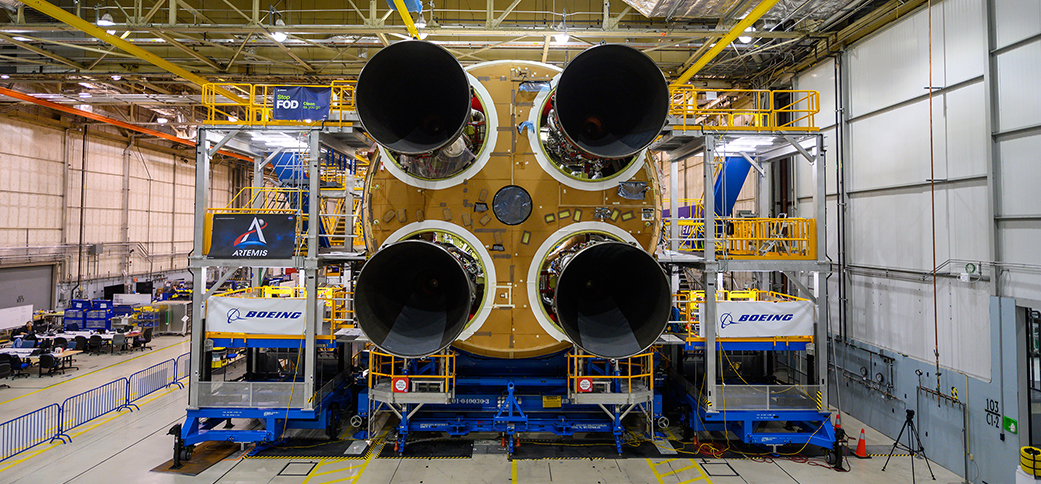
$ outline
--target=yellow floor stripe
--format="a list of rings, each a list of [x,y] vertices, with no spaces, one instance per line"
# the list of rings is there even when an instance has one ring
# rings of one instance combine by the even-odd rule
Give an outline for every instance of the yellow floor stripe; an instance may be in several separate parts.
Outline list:
[[[671,476],[689,470],[696,470],[700,476],[678,483],[681,484],[688,484],[697,481],[703,481],[708,484],[712,484],[712,481],[699,465],[693,459],[688,459],[691,465],[684,468],[663,474],[658,473],[656,466],[679,460],[680,459],[670,459],[655,463],[647,457],[646,461],[652,473],[660,484],[665,484],[663,477]]]
[[[511,483],[516,484],[518,480],[517,477],[517,461],[512,459],[511,464]]]
[[[699,467],[695,462],[695,464],[676,470],[663,474],[660,475],[663,477],[673,475],[682,472],[693,469],[700,469],[700,465]]]
[[[154,349],[151,353],[147,352],[135,357],[115,363],[111,365],[86,373],[77,376],[22,395],[7,400],[0,403],[2,405],[30,395],[32,395],[43,391],[90,375],[143,357],[152,354],[166,350],[173,347],[178,346],[186,341],[182,341],[162,348]]]

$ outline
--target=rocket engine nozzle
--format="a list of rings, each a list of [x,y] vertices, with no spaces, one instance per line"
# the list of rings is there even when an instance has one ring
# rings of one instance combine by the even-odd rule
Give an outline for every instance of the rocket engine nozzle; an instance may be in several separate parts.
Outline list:
[[[471,106],[471,91],[464,69],[450,53],[436,44],[420,41],[404,41],[387,46],[372,56],[360,72],[355,91],[356,108],[363,127],[375,141],[389,150],[406,155],[417,155],[432,152],[450,144],[461,135],[470,118]]]
[[[456,340],[468,324],[476,291],[471,271],[450,251],[438,244],[421,240],[406,240],[386,246],[366,262],[357,279],[354,297],[356,321],[372,342],[381,349],[396,356],[413,358],[427,356],[443,350]]]
[[[581,150],[594,157],[609,159],[617,159],[634,155],[649,145],[658,135],[664,126],[669,106],[668,86],[663,73],[647,55],[633,48],[619,44],[608,44],[589,48],[573,59],[564,70],[558,82],[555,95],[555,109],[560,128],[568,140]]]
[[[598,242],[580,249],[564,264],[556,284],[553,305],[558,318],[557,322],[568,338],[580,348],[597,356],[608,358],[622,358],[637,354],[653,344],[666,327],[671,310],[671,295],[668,277],[653,257],[642,249],[623,242]]]

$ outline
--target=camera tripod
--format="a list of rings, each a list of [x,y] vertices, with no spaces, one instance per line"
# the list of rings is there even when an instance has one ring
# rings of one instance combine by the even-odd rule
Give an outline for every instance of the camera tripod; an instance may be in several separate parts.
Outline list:
[[[910,453],[911,465],[912,483],[915,483],[914,464],[915,457],[919,454],[923,457],[933,480],[935,480],[935,476],[932,471],[918,432],[913,421],[915,411],[908,409],[906,412],[906,419],[899,433],[887,458],[886,462],[881,470],[884,472],[888,463],[898,446],[904,448]],[[907,445],[901,444],[900,440],[906,429],[909,441]]]

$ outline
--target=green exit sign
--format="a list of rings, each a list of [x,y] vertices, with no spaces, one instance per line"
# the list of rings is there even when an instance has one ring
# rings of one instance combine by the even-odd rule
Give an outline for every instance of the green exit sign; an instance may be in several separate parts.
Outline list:
[[[1018,434],[1018,422],[1010,417],[1005,416],[1003,419],[1003,424],[1004,430],[1010,433],[1014,434]]]

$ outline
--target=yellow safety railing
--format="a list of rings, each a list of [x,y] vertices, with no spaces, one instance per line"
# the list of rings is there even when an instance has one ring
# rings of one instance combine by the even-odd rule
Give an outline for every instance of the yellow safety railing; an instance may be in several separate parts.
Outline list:
[[[354,81],[335,81],[329,84],[316,85],[247,84],[243,83],[208,83],[203,85],[202,102],[207,109],[207,124],[216,125],[282,126],[351,126],[352,122],[348,120],[349,114],[355,111],[354,97],[355,85]],[[274,95],[278,87],[298,87],[329,88],[331,93],[330,112],[327,120],[276,120],[273,115]],[[241,95],[239,99],[229,99],[220,93],[229,92]]]
[[[654,378],[653,357],[654,353],[652,351],[635,355],[631,357],[617,360],[619,370],[618,375],[610,375],[592,374],[587,371],[589,360],[603,360],[603,358],[586,354],[568,354],[568,380],[569,392],[579,393],[579,379],[590,378],[596,381],[612,382],[619,381],[621,385],[628,393],[632,393],[637,383],[643,382],[646,390],[653,391]]]
[[[679,309],[680,315],[683,321],[687,321],[691,320],[691,312],[692,308],[690,296],[691,297],[690,291],[683,291],[673,295],[676,306]]]
[[[383,380],[406,377],[411,381],[441,383],[440,387],[444,393],[451,392],[454,387],[455,379],[455,353],[450,351],[425,357],[422,359],[429,359],[434,362],[435,373],[431,374],[416,375],[407,373],[406,366],[408,359],[380,352],[374,348],[369,350],[369,361],[368,384],[370,389]]]
[[[716,130],[739,131],[818,131],[813,118],[820,110],[820,92],[807,90],[789,90],[727,89],[721,90],[699,89],[689,85],[670,86],[670,105],[669,114],[678,118],[680,124],[674,124],[674,129],[710,128]],[[791,101],[783,105],[778,99],[781,95],[790,96]]]
[[[814,219],[794,218],[718,218],[719,223],[726,228],[726,233],[718,233],[715,243],[716,256],[723,259],[764,259],[815,260],[817,256],[816,228]],[[680,228],[679,243],[681,251],[700,252],[704,250],[704,222],[700,220],[682,219],[677,222]],[[672,222],[665,220],[666,234]]]

